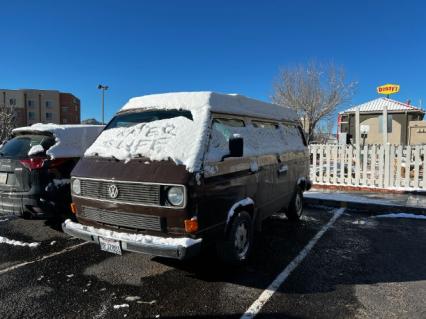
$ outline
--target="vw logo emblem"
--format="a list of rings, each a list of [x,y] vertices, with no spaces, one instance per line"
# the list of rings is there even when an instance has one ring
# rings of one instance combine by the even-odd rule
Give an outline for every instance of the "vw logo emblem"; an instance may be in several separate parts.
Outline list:
[[[115,199],[117,198],[119,194],[119,190],[117,186],[113,184],[112,184],[110,185],[109,185],[108,189],[108,193],[110,198]]]

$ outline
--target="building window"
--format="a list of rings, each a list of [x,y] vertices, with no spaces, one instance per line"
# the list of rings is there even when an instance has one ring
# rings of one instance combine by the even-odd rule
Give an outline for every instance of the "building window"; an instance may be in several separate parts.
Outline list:
[[[49,121],[53,119],[53,114],[49,112],[48,111],[45,115],[47,121]]]
[[[35,120],[35,112],[28,112],[28,120]]]
[[[32,100],[28,100],[27,102],[27,106],[31,108],[32,108],[36,105],[34,105],[34,101]]]
[[[16,104],[16,98],[10,98],[9,101],[10,106],[15,106]]]
[[[387,117],[387,131],[388,133],[392,133],[392,114],[388,114]],[[378,117],[379,125],[379,133],[383,133],[383,115],[381,115]]]
[[[45,101],[45,107],[47,108],[51,108],[52,106],[52,105],[51,101]]]
[[[62,109],[63,112],[69,112],[69,107],[67,106],[63,106]]]

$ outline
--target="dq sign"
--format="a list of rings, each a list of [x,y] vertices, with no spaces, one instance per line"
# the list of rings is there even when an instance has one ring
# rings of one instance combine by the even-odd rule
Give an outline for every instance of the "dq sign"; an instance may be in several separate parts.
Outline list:
[[[387,84],[377,87],[377,93],[382,94],[388,95],[391,94],[398,93],[400,89],[400,86],[395,84]]]

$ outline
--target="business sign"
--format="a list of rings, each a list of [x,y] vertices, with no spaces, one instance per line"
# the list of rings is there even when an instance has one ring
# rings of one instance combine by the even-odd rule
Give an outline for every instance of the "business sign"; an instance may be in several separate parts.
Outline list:
[[[400,86],[396,84],[387,84],[377,87],[377,93],[382,94],[388,95],[391,94],[398,93],[400,89]]]

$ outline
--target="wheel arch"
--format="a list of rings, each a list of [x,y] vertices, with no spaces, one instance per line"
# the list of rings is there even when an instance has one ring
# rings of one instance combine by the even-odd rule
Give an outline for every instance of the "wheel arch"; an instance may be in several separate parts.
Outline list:
[[[241,211],[245,211],[249,214],[252,219],[252,223],[254,226],[254,222],[256,218],[255,213],[255,202],[249,197],[247,197],[234,203],[230,209],[228,211],[226,223],[225,228],[225,235],[229,229],[229,226],[231,223],[236,214]]]

